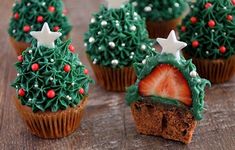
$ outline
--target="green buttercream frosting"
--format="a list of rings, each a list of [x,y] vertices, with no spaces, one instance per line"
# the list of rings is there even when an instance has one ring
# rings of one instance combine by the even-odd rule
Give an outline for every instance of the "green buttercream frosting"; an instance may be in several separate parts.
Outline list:
[[[187,8],[187,4],[186,0],[130,0],[130,1],[140,15],[148,20],[155,21],[169,20],[177,18],[181,16],[186,9]]]
[[[16,90],[18,94],[21,88],[25,91],[25,96],[18,95],[18,99],[20,99],[22,105],[26,105],[32,108],[33,112],[41,111],[43,112],[47,110],[54,112],[61,110],[67,109],[69,107],[76,107],[84,98],[88,96],[89,83],[94,82],[84,71],[85,67],[80,61],[77,55],[70,52],[68,48],[71,42],[71,41],[62,42],[61,40],[57,40],[55,44],[55,48],[48,48],[43,46],[37,47],[36,45],[36,41],[33,41],[32,47],[26,49],[22,54],[23,58],[23,62],[17,62],[15,65],[17,69],[18,73],[17,77],[12,85]],[[49,90],[54,90],[55,94],[53,98],[48,98],[47,94]],[[39,64],[39,68],[36,72],[31,69],[33,64]],[[68,73],[64,69],[65,64],[70,66],[70,70]]]
[[[204,91],[206,84],[210,85],[210,81],[201,78],[198,75],[193,77],[190,75],[192,71],[196,71],[196,67],[195,66],[192,62],[191,60],[185,60],[182,56],[180,60],[176,60],[175,58],[176,57],[171,54],[160,54],[156,53],[156,55],[147,59],[146,64],[135,63],[134,66],[137,76],[137,80],[135,84],[128,88],[126,96],[126,100],[128,104],[130,104],[136,101],[140,101],[144,100],[144,97],[139,94],[139,82],[148,75],[150,74],[155,67],[161,64],[169,64],[179,69],[179,70],[184,76],[187,81],[191,91],[192,95],[192,100],[193,100],[192,104],[191,111],[195,118],[195,119],[200,120],[202,119],[202,114],[204,106],[204,97],[205,93]],[[154,95],[153,95],[149,98],[151,98],[153,102],[157,102],[174,105],[181,107],[186,107],[186,106],[177,100],[172,99],[164,98]]]
[[[189,45],[183,50],[187,53],[192,57],[208,59],[216,59],[227,58],[235,54],[235,8],[232,4],[230,0],[198,0],[194,3],[190,3],[191,11],[186,17],[183,21],[182,26],[179,27],[179,32],[180,40],[185,41]],[[197,41],[199,43],[193,46],[193,42]],[[208,23],[211,21],[212,22],[210,27]],[[196,22],[192,23],[193,18],[195,22],[196,17]],[[212,25],[214,20],[214,26]]]
[[[45,21],[49,23],[51,29],[58,27],[59,30],[62,34],[61,39],[65,39],[68,35],[72,28],[71,24],[70,23],[64,13],[64,8],[62,0],[21,0],[21,2],[17,1],[14,4],[12,9],[13,13],[13,15],[10,21],[8,32],[10,36],[14,38],[17,41],[22,41],[27,43],[31,43],[33,40],[32,36],[30,36],[29,32],[26,32],[23,30],[25,26],[29,26],[30,27],[30,31],[37,31],[41,29]],[[38,16],[41,16],[43,21],[38,22]],[[54,11],[52,13],[52,8],[50,12],[48,7],[54,7]]]
[[[151,56],[155,53],[155,49],[152,47],[153,41],[148,38],[148,33],[145,27],[145,22],[141,18],[135,11],[132,5],[128,4],[119,9],[108,9],[102,5],[99,12],[93,15],[89,28],[88,32],[86,34],[85,32],[84,41],[87,49],[87,53],[94,64],[98,64],[107,67],[118,68],[127,67],[131,66],[134,62],[141,62],[147,57]]]

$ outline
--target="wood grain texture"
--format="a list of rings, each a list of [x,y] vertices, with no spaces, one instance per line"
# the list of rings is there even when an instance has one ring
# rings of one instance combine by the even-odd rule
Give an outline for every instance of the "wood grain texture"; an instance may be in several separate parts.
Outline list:
[[[74,134],[65,138],[56,140],[44,140],[34,136],[30,133],[19,117],[14,105],[12,97],[15,93],[14,89],[9,86],[11,82],[16,76],[16,72],[13,65],[16,60],[15,52],[12,48],[8,41],[8,36],[7,31],[9,18],[11,15],[11,8],[14,0],[0,0],[0,12],[1,16],[0,25],[0,83],[0,150],[8,149],[12,150],[21,149],[38,149],[42,150],[47,149],[53,150],[62,149],[82,149],[86,150],[95,149],[101,150],[110,149],[125,149],[132,150],[141,149],[148,150],[153,149],[186,150],[190,149],[211,150],[235,150],[235,78],[225,84],[215,85],[211,88],[207,90],[206,101],[207,108],[204,120],[200,122],[194,134],[192,143],[188,145],[184,145],[178,142],[170,141],[157,137],[140,135],[136,132],[134,122],[130,112],[130,108],[124,103],[124,93],[119,93],[107,92],[97,85],[91,87],[88,105],[80,127]],[[73,42],[81,59],[88,67],[92,76],[94,77],[84,51],[82,36],[87,29],[90,19],[91,13],[98,10],[101,0],[64,0],[66,6],[69,11],[69,16],[74,26],[72,33]]]

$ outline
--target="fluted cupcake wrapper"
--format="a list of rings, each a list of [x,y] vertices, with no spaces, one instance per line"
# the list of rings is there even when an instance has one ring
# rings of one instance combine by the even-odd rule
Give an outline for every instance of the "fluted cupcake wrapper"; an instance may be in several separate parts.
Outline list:
[[[90,60],[90,63],[95,74],[97,81],[97,83],[107,90],[110,91],[115,91],[122,92],[126,91],[126,88],[135,83],[136,79],[136,75],[133,67],[116,68],[112,68],[104,67],[99,65],[93,64]]]
[[[37,113],[32,112],[32,109],[27,106],[22,105],[19,100],[15,98],[15,102],[17,110],[19,111],[22,118],[32,133],[33,134],[39,137],[44,138],[61,138],[67,136],[75,131],[80,125],[80,124],[83,114],[84,109],[87,102],[87,98],[84,98],[78,106],[74,108],[71,107],[65,110],[61,110],[57,112],[48,112],[50,111],[42,112],[35,112]]]
[[[175,19],[163,21],[152,21],[148,20],[146,21],[147,29],[149,33],[149,37],[154,39],[159,37],[164,38],[166,38],[169,34],[171,30],[175,30],[178,24],[179,25],[181,22],[182,18],[180,17]]]
[[[9,40],[15,50],[17,54],[17,56],[21,55],[23,51],[29,47],[30,47],[31,44],[23,42],[24,41],[16,41],[13,37],[9,37]]]
[[[223,83],[229,80],[233,77],[235,70],[235,54],[227,59],[222,59],[212,60],[206,59],[192,58],[194,64],[196,65],[197,69],[198,72],[200,76],[209,80],[213,83]],[[185,58],[189,58],[190,57],[186,54],[183,54],[187,57]]]

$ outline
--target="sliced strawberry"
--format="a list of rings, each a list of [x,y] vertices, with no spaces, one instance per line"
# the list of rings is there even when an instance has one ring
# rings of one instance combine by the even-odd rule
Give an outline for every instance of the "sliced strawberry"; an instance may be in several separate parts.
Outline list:
[[[140,81],[139,86],[139,91],[142,96],[158,96],[173,99],[179,100],[180,101],[188,106],[192,105],[192,97],[190,88],[187,81],[183,75],[178,69],[171,65],[167,64],[161,64],[156,67],[150,74]]]

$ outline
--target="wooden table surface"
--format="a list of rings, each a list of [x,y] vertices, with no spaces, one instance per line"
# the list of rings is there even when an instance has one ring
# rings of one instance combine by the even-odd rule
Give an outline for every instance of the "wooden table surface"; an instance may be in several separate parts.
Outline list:
[[[76,132],[69,136],[61,139],[53,140],[46,140],[33,136],[27,129],[20,118],[14,106],[12,98],[15,94],[15,90],[9,86],[11,82],[16,76],[16,72],[13,65],[16,60],[16,55],[8,40],[7,30],[12,4],[15,0],[0,0],[0,12],[1,16],[0,25],[0,99],[0,149],[8,149],[12,150],[21,149],[71,149],[85,149],[83,150],[96,149],[144,149],[148,150],[153,149],[170,149],[174,150],[179,149],[221,150],[235,150],[235,78],[225,84],[217,85],[213,85],[206,93],[206,108],[204,120],[199,123],[194,135],[192,143],[188,145],[181,144],[181,143],[163,139],[159,137],[147,136],[141,135],[136,132],[134,122],[129,107],[125,104],[124,97],[124,93],[117,93],[107,92],[97,85],[92,86],[90,94],[89,101],[81,126]],[[82,36],[87,29],[92,13],[98,10],[99,6],[103,1],[99,0],[64,0],[66,6],[69,11],[69,16],[74,27],[71,35],[73,39],[73,43],[78,50],[81,60],[87,65],[91,75],[94,76],[85,56],[85,51],[83,44]]]

